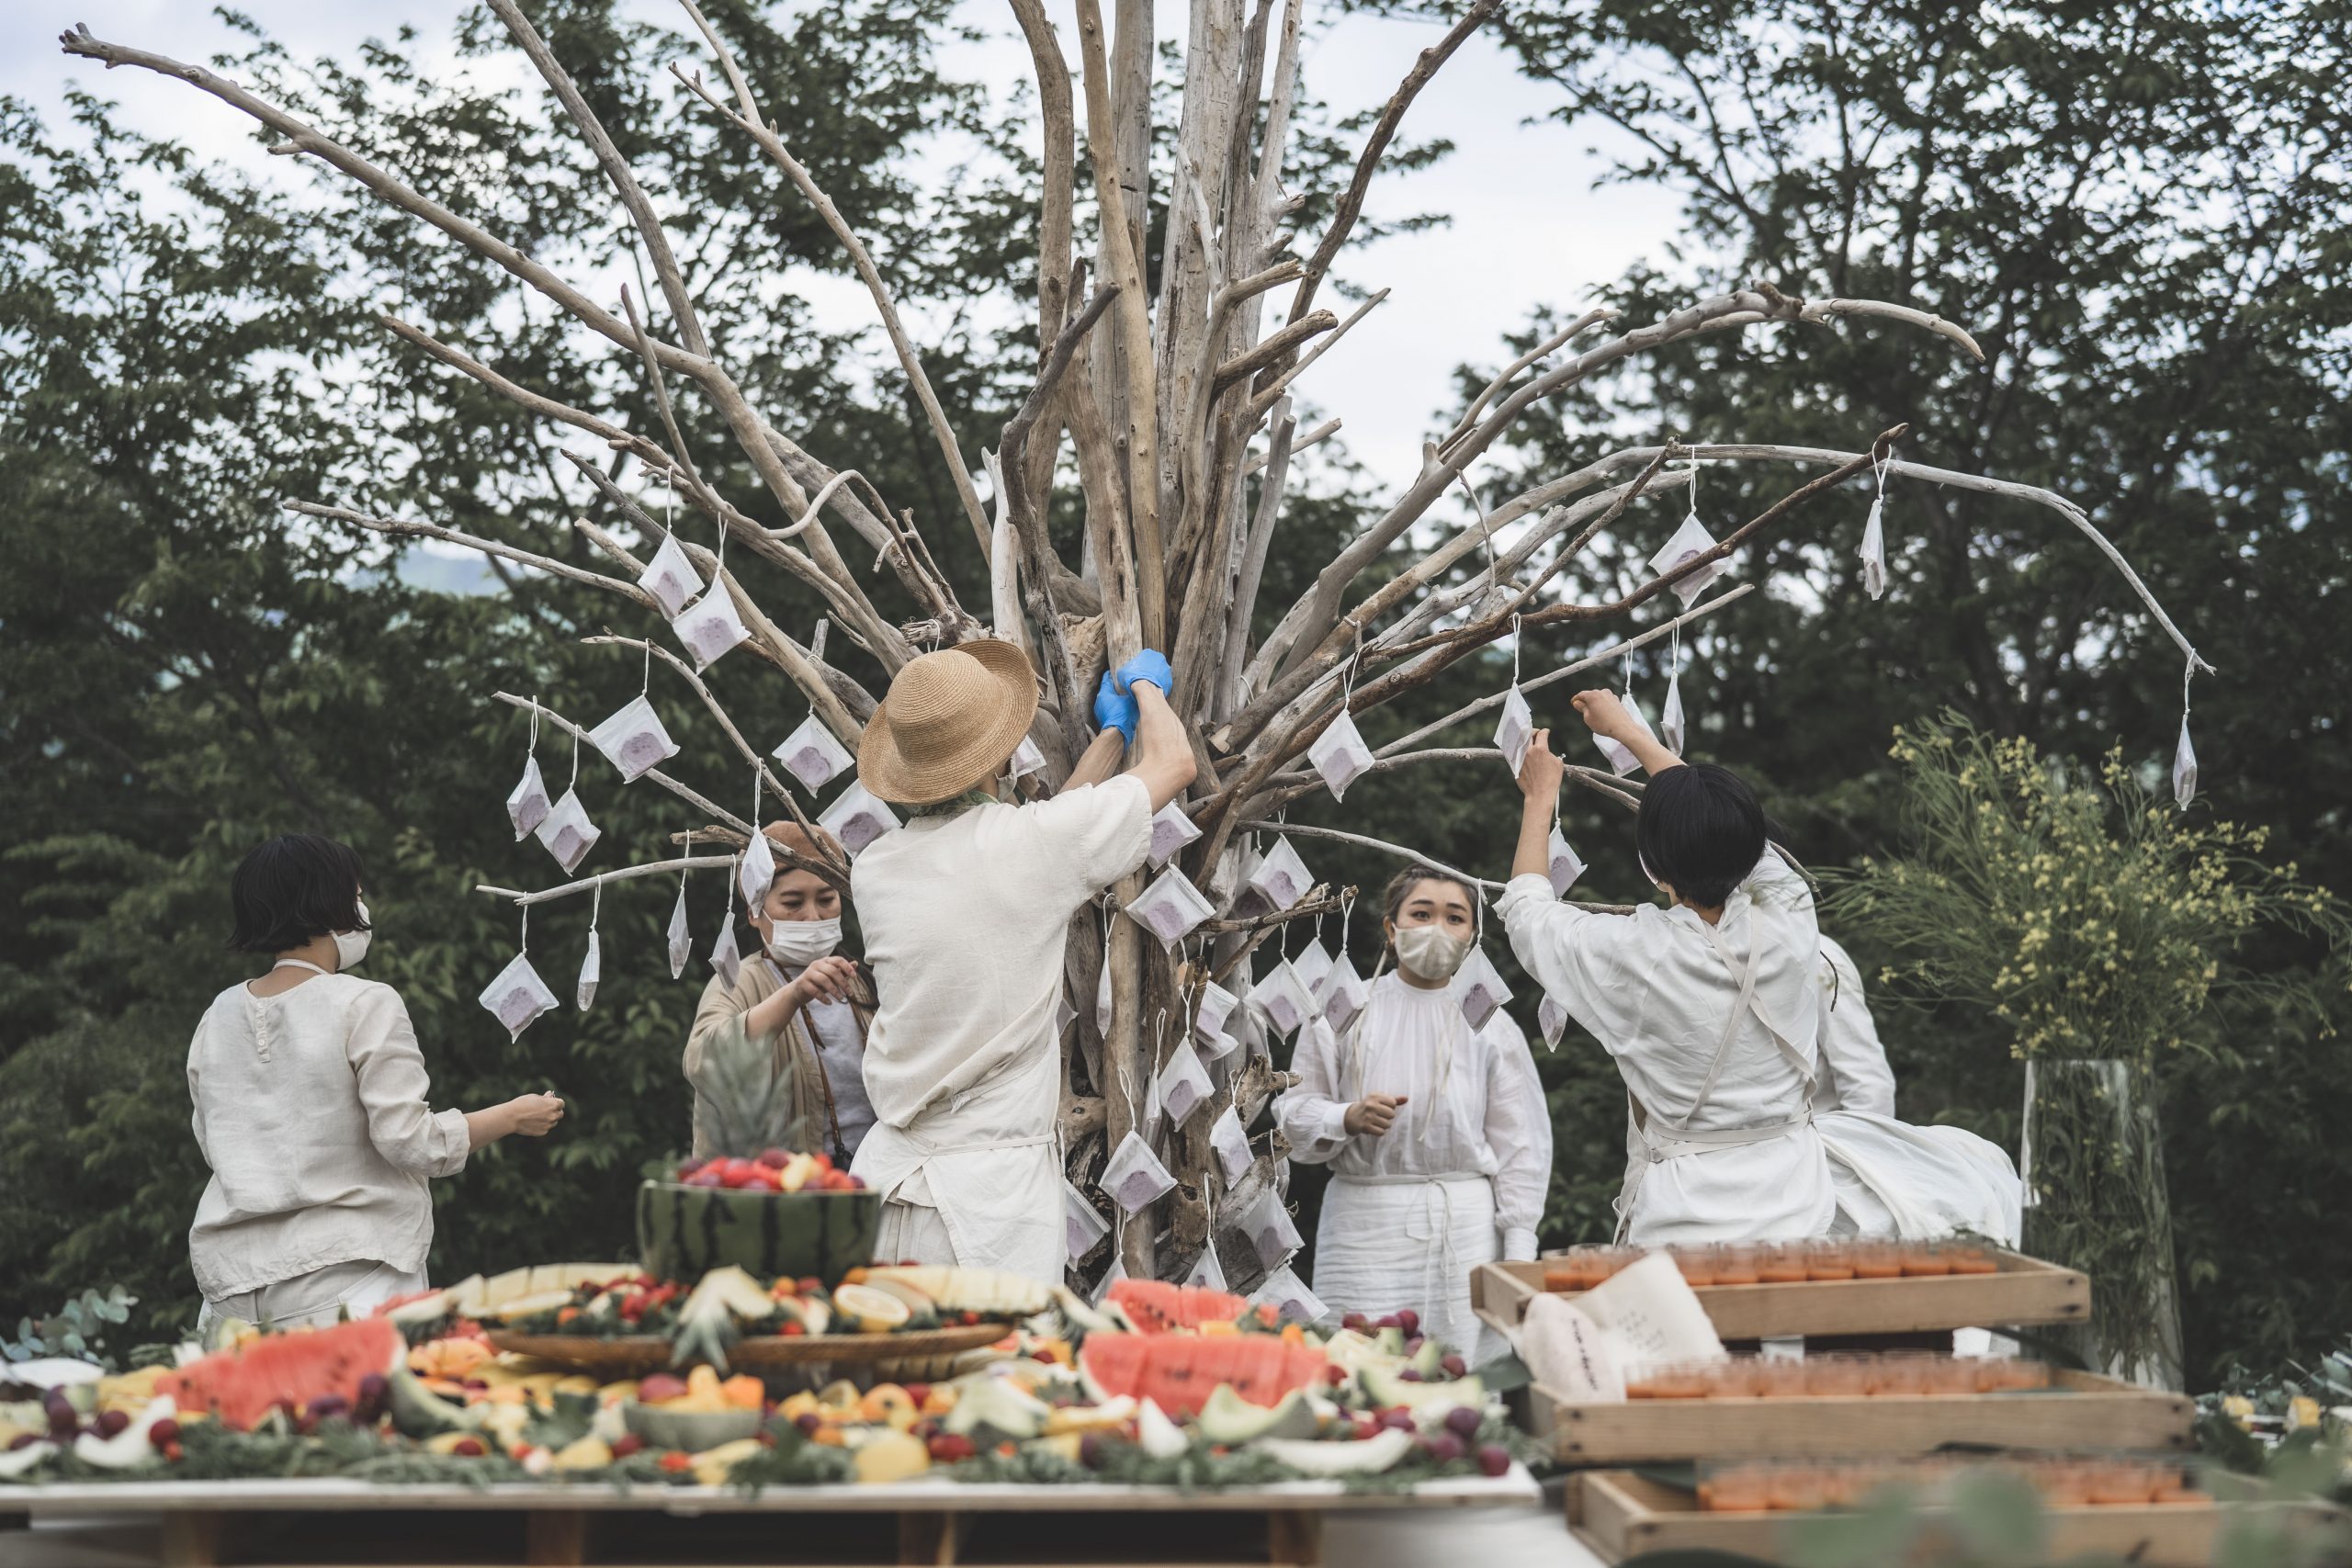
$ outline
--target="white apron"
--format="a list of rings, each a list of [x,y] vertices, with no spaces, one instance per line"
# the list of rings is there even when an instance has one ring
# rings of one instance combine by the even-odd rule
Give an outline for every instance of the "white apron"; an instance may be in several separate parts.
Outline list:
[[[1318,1225],[1312,1289],[1333,1311],[1379,1317],[1408,1307],[1419,1314],[1422,1334],[1441,1339],[1477,1365],[1505,1348],[1501,1339],[1477,1319],[1470,1304],[1470,1275],[1498,1254],[1492,1181],[1487,1176],[1467,1173],[1428,1176],[1334,1176],[1326,1190]]]

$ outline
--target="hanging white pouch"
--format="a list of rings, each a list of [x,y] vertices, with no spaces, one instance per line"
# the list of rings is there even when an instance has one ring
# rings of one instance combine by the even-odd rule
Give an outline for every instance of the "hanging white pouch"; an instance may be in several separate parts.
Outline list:
[[[1658,732],[1659,738],[1668,750],[1679,757],[1682,754],[1686,739],[1686,717],[1679,683],[1679,669],[1670,677],[1668,693],[1663,708]]]
[[[1110,1233],[1110,1224],[1079,1189],[1065,1177],[1065,1203],[1066,1251],[1069,1263],[1075,1265]]]
[[[1496,746],[1501,751],[1513,778],[1520,773],[1533,730],[1532,709],[1515,682],[1507,693],[1494,737]]]
[[[575,791],[569,788],[537,828],[536,836],[567,874],[573,871],[585,858],[602,834],[591,822]]]
[[[1538,1021],[1541,1035],[1548,1050],[1555,1050],[1564,1032],[1567,1018],[1566,1011],[1546,994],[1539,1003]]]
[[[820,817],[819,825],[833,834],[853,857],[885,833],[897,829],[902,824],[891,807],[854,781]]]
[[[1145,1140],[1131,1129],[1108,1160],[1099,1184],[1128,1215],[1145,1208],[1175,1186],[1175,1180]]]
[[[1312,1012],[1312,1000],[1300,986],[1287,960],[1278,962],[1267,976],[1252,984],[1249,1000],[1277,1033],[1288,1035],[1295,1032]]]
[[[514,831],[514,840],[518,842],[530,834],[544,821],[549,811],[549,800],[536,756],[526,757],[526,765],[520,781],[507,798],[506,806]]]
[[[639,585],[653,596],[666,617],[673,619],[703,590],[704,582],[687,555],[672,534],[666,534],[639,579]]]
[[[741,965],[735,928],[735,921],[730,912],[722,923],[722,932],[711,950],[709,960],[711,966],[722,978],[726,986],[731,989],[737,983]]]
[[[754,829],[745,851],[738,860],[736,866],[737,888],[747,909],[759,912],[763,907],[767,893],[775,877],[776,864],[771,845],[764,832]]]
[[[1189,1041],[1179,1044],[1157,1076],[1159,1098],[1171,1123],[1182,1123],[1194,1108],[1211,1097],[1213,1086],[1198,1055]]]
[[[1648,562],[1653,576],[1661,576],[1692,558],[1714,547],[1716,541],[1692,512]],[[1719,559],[1695,570],[1674,583],[1671,590],[1686,608],[1708,585],[1729,571],[1727,563]]]
[[[480,1003],[509,1030],[511,1043],[537,1018],[559,1006],[559,999],[529,963],[526,949],[517,954],[481,993]]]
[[[1288,1265],[1274,1269],[1249,1299],[1251,1306],[1269,1305],[1275,1307],[1278,1318],[1310,1325],[1320,1323],[1331,1315],[1330,1309],[1317,1297]]]
[[[1271,1186],[1262,1189],[1244,1217],[1240,1227],[1250,1235],[1261,1263],[1270,1270],[1282,1264],[1303,1245],[1303,1239],[1279,1193]]]
[[[2199,763],[2190,739],[2188,718],[2185,712],[2181,725],[2172,771],[2172,784],[2177,809],[2186,810],[2194,798],[2199,780]]]
[[[1613,738],[1595,734],[1595,740],[1615,773],[1622,776],[1638,768],[1640,764],[1634,752]],[[1636,700],[1629,690],[1620,699],[1628,716],[1644,734],[1656,738]]]
[[[576,988],[576,1006],[585,1011],[592,1004],[600,976],[600,946],[598,932],[593,927],[588,935],[587,952],[581,969]]]
[[[1887,586],[1887,571],[1883,524],[1883,496],[1874,499],[1869,513],[1859,554],[1861,565],[1861,578],[1866,592],[1874,601],[1883,597]]]
[[[1556,821],[1551,832],[1548,846],[1548,879],[1556,897],[1564,898],[1587,867],[1567,841]]]
[[[1231,991],[1213,981],[1206,981],[1202,987],[1192,1023],[1192,1031],[1195,1039],[1204,1042],[1214,1041],[1223,1032],[1225,1024],[1238,1003],[1238,998]]]
[[[1155,869],[1162,866],[1183,848],[1201,838],[1201,832],[1177,803],[1171,801],[1153,816],[1150,822],[1149,862]]]
[[[1473,946],[1457,977],[1457,991],[1464,1015],[1473,1030],[1480,1029],[1511,996],[1511,992],[1481,947]]]
[[[1212,1122],[1210,1139],[1228,1184],[1238,1183],[1251,1167],[1254,1157],[1247,1133],[1234,1107],[1228,1104]]]
[[[699,672],[752,635],[736,610],[731,595],[723,583],[715,583],[695,603],[671,621],[674,635],[693,657]]]
[[[1343,952],[1335,960],[1317,998],[1324,1017],[1335,1032],[1343,1032],[1364,1006],[1368,998],[1368,986]]]
[[[1214,914],[1213,908],[1181,870],[1171,867],[1164,871],[1125,908],[1125,912],[1159,940],[1164,949],[1169,949]]]
[[[1010,775],[1016,780],[1043,771],[1046,765],[1046,759],[1042,750],[1025,735],[1012,753],[1009,765]]]
[[[1054,1030],[1057,1040],[1060,1039],[1078,1017],[1077,1010],[1069,1003],[1066,988],[1057,996]]]
[[[1349,785],[1374,768],[1374,758],[1351,715],[1344,710],[1308,747],[1308,761],[1336,800],[1342,800]]]
[[[667,930],[668,953],[673,979],[682,976],[691,954],[691,938],[686,908],[684,878],[682,873],[679,892]]]
[[[854,759],[830,729],[812,713],[771,753],[804,788],[813,794],[853,766]]]
[[[1240,1047],[1242,1041],[1234,1032],[1221,1032],[1213,1039],[1199,1042],[1198,1046],[1205,1060],[1211,1062],[1220,1061]]]
[[[1186,1277],[1184,1283],[1188,1286],[1225,1293],[1228,1291],[1227,1280],[1217,1258],[1215,1236],[1213,1233]]]
[[[1286,836],[1278,837],[1272,849],[1263,856],[1250,873],[1247,886],[1273,911],[1283,911],[1295,907],[1313,886],[1313,878]]]
[[[620,772],[625,783],[633,782],[681,750],[668,734],[647,695],[641,694],[591,730],[590,739]]]
[[[1311,940],[1301,951],[1288,959],[1294,974],[1312,1002],[1317,998],[1323,984],[1333,965],[1333,959],[1318,940]]]

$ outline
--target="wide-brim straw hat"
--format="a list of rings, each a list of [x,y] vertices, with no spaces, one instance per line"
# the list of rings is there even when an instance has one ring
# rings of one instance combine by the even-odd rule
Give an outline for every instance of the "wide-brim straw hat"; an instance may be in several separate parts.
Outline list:
[[[1035,681],[1028,658],[1015,644],[995,639],[976,639],[920,656],[900,669],[860,739],[857,761],[860,784],[885,801],[918,807],[947,800],[988,780],[1024,738],[1038,708]]]

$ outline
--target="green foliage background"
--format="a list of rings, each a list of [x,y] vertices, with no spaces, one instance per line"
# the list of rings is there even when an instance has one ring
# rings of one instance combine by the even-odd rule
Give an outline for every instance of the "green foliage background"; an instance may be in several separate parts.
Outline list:
[[[390,341],[375,312],[410,319],[560,399],[650,426],[629,367],[419,226],[301,171],[265,186],[131,132],[86,97],[67,127],[0,103],[0,1321],[119,1280],[155,1325],[193,1314],[184,1231],[205,1175],[187,1131],[184,1043],[206,999],[247,971],[222,950],[228,870],[261,837],[305,828],[360,848],[380,930],[368,973],[401,989],[425,1042],[438,1103],[469,1107],[543,1086],[572,1100],[560,1136],[492,1148],[439,1190],[435,1274],[621,1249],[637,1166],[685,1139],[677,1053],[699,980],[670,981],[660,942],[672,892],[650,884],[606,900],[600,998],[505,1042],[473,996],[513,950],[511,913],[469,888],[553,881],[542,851],[513,842],[498,804],[520,766],[525,721],[489,693],[538,694],[588,723],[630,696],[636,665],[575,637],[649,629],[608,595],[291,521],[278,502],[305,497],[433,520],[595,567],[570,524],[585,492],[559,449],[607,459]],[[1993,364],[1978,369],[1910,332],[1854,326],[1713,339],[1562,400],[1479,477],[1488,500],[1658,432],[1849,446],[1909,418],[1907,457],[2047,484],[2085,502],[2223,673],[2198,691],[2211,809],[2269,829],[2315,881],[2343,886],[2352,862],[2339,796],[2352,647],[2342,634],[2352,252],[2343,188],[2345,7],[2035,4],[2015,7],[1589,3],[1521,10],[1502,38],[1570,121],[1638,151],[1630,171],[1688,195],[1679,242],[1607,291],[1633,322],[1727,281],[1907,300],[1977,329]],[[1713,620],[1685,651],[1698,749],[1749,772],[1810,860],[1846,862],[1900,836],[1890,730],[1947,706],[2062,754],[2168,758],[2178,661],[2086,545],[2017,505],[1898,485],[1887,501],[1894,588],[1872,605],[1853,581],[1862,495],[1833,497],[1741,562],[1773,587]],[[955,78],[956,19],[944,1],[835,0],[790,11],[715,6],[773,116],[869,243],[921,321],[929,372],[978,458],[1034,363],[1028,105],[997,105]],[[874,336],[820,331],[805,287],[844,267],[806,207],[658,84],[683,42],[594,0],[550,0],[531,9],[664,205],[695,213],[683,249],[720,349],[778,424],[875,478],[977,595],[969,531]],[[2194,1375],[2322,1346],[2351,1328],[2352,1043],[2310,1020],[2237,1004],[2211,1009],[2168,1075],[2168,1139]],[[297,62],[252,35],[230,68],[564,271],[635,277],[591,169],[541,96],[424,74],[405,35],[343,62]],[[1442,766],[1379,778],[1299,813],[1499,870],[1515,800],[1500,773]],[[2014,1146],[2019,1077],[1989,1019],[1953,1009],[1885,1019],[1907,1116],[1959,1120]],[[1544,1065],[1560,1144],[1547,1241],[1601,1235],[1621,1163],[1622,1092],[1599,1049],[1573,1033]],[[1262,603],[1278,613],[1378,499],[1345,463],[1321,462],[1291,508]],[[589,756],[581,770],[605,867],[650,856],[683,818]],[[684,776],[724,800],[739,771],[685,692],[655,681]],[[739,656],[710,675],[730,712],[772,744],[803,712],[779,677]],[[1572,801],[1567,824],[1600,897],[1641,893],[1621,818]],[[1311,232],[1358,138],[1318,110],[1291,152]],[[1490,656],[1371,719],[1374,744],[1500,685],[1508,660]],[[1719,532],[1796,483],[1790,471],[1727,468],[1702,479],[1699,510]],[[1635,515],[1566,587],[1608,588],[1675,522],[1663,504]],[[588,913],[558,907],[532,924],[531,953],[561,990]],[[740,499],[758,494],[698,409],[697,458]],[[1393,867],[1334,849],[1310,863],[1374,894]],[[2320,955],[2283,938],[2245,955],[2281,975],[2312,971]],[[777,573],[754,588],[797,630],[818,612]],[[1595,646],[1555,637],[1525,650],[1531,672]],[[1516,349],[1464,344],[1473,389]],[[722,908],[716,880],[694,891],[700,944]],[[946,182],[918,178],[913,146],[959,160]],[[1658,653],[1634,671],[1646,706],[1664,695]],[[1903,959],[1850,931],[1867,971]],[[183,93],[151,78],[113,76],[117,93]],[[1368,966],[1377,935],[1361,910],[1351,937]]]

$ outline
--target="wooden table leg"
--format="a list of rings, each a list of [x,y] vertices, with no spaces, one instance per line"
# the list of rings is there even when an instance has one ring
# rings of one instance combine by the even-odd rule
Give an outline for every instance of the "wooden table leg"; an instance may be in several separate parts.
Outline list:
[[[175,1512],[163,1515],[160,1521],[159,1558],[164,1568],[211,1568],[220,1562],[222,1537],[222,1516],[213,1512]]]
[[[899,1563],[908,1568],[946,1568],[959,1562],[967,1525],[965,1516],[949,1512],[910,1511],[899,1514]]]
[[[585,1562],[589,1518],[585,1511],[532,1509],[526,1513],[526,1562],[537,1568],[575,1568]]]
[[[1320,1511],[1278,1510],[1268,1513],[1268,1562],[1289,1568],[1318,1568],[1323,1562],[1323,1515]]]

